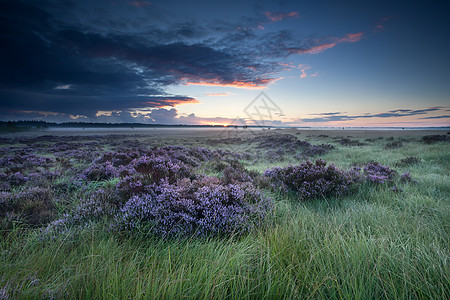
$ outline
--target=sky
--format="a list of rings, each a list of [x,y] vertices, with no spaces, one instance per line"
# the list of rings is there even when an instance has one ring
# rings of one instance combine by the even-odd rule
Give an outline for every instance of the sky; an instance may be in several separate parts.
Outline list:
[[[449,5],[443,2],[417,1],[214,1],[43,0],[35,1],[0,0],[0,120],[41,120],[53,122],[105,122],[112,123],[131,122],[161,124],[260,125],[306,127],[360,126],[413,127],[450,126],[450,29]]]

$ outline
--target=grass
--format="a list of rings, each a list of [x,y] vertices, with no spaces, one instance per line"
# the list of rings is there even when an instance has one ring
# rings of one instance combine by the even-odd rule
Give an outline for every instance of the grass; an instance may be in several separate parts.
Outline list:
[[[347,168],[354,163],[376,160],[383,164],[391,165],[403,158],[414,155],[423,161],[414,166],[393,169],[410,171],[419,184],[403,184],[403,193],[395,193],[385,186],[365,185],[353,195],[340,199],[322,199],[301,203],[292,195],[270,194],[275,200],[275,209],[268,225],[254,233],[238,238],[201,240],[197,239],[169,240],[132,238],[113,235],[100,221],[76,232],[69,232],[51,241],[38,241],[35,230],[19,226],[1,238],[0,246],[0,298],[3,292],[15,298],[131,299],[176,298],[214,299],[252,299],[256,298],[275,299],[293,298],[316,299],[448,299],[450,295],[449,243],[450,221],[450,161],[448,144],[425,145],[413,140],[401,149],[385,150],[382,142],[366,146],[348,147],[340,146],[322,158]],[[252,166],[259,171],[274,165],[269,164]],[[112,185],[113,181],[102,184]]]

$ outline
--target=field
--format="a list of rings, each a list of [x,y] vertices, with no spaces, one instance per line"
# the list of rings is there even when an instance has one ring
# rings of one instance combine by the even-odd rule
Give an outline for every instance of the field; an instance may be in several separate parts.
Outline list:
[[[450,146],[447,131],[399,131],[328,130],[321,131],[286,129],[280,130],[218,129],[166,129],[107,132],[86,130],[24,133],[20,136],[6,135],[0,138],[0,254],[0,299],[32,298],[115,299],[191,298],[214,299],[276,299],[293,298],[316,299],[448,299],[450,295],[449,269],[450,197]]]

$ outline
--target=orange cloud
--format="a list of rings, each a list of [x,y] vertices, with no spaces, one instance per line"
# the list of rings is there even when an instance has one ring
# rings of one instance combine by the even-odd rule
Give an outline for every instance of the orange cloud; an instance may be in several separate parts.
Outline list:
[[[363,33],[361,32],[357,32],[359,33],[350,33],[341,38],[332,38],[330,42],[319,44],[321,45],[314,46],[307,48],[288,48],[289,53],[304,54],[317,54],[322,52],[328,49],[335,47],[337,44],[345,42],[350,43],[358,42],[363,37]]]
[[[49,111],[42,111],[24,110],[19,110],[16,112],[20,113],[29,114],[37,114],[42,115],[46,117],[50,115],[53,116],[61,116],[66,114],[62,113],[61,113]]]
[[[310,69],[310,67],[308,66],[303,65],[299,65],[300,71],[301,71],[300,78],[302,78],[302,79],[307,77],[308,75],[306,74],[306,70]]]
[[[234,81],[229,83],[225,83],[218,81],[220,80],[198,81],[185,81],[184,84],[187,85],[196,85],[207,86],[230,87],[236,88],[251,89],[262,89],[266,87],[268,85],[282,78],[280,77],[281,78],[271,79],[260,79],[257,81],[252,82]]]
[[[282,20],[287,18],[291,18],[298,17],[298,12],[294,12],[284,13],[286,14],[281,13],[275,14],[268,11],[267,11],[263,14],[273,22],[281,21]]]
[[[175,98],[164,98],[164,97],[160,99],[158,98],[154,99],[156,100],[152,100],[145,102],[145,103],[153,107],[159,108],[166,107],[172,107],[183,104],[192,104],[199,103],[198,99],[193,98],[183,97],[179,99]]]
[[[291,63],[277,63],[282,66],[283,66],[283,71],[290,71],[295,68],[297,68]]]
[[[362,32],[358,32],[360,33],[347,34],[342,38],[338,39],[337,43],[346,42],[350,42],[352,43],[357,42],[362,39],[363,34]]]
[[[316,54],[324,51],[325,50],[329,49],[335,46],[337,44],[335,43],[327,43],[325,44],[321,44],[323,45],[316,46],[297,52],[298,53]]]

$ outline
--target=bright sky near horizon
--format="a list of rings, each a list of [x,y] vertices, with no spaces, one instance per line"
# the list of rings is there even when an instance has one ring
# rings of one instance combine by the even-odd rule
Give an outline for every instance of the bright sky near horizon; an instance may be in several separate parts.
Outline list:
[[[450,126],[450,32],[449,4],[425,1],[134,1],[119,0],[71,1],[44,0],[40,1],[0,0],[0,32],[2,40],[0,51],[0,120],[30,120],[94,122],[128,122],[174,124],[251,124],[262,119],[265,125],[305,126],[319,127],[330,126]],[[267,96],[256,98],[262,91]]]

